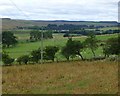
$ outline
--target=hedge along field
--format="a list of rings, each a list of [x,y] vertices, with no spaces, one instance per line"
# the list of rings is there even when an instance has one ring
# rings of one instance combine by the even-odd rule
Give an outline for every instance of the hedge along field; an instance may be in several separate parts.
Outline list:
[[[36,42],[27,42],[25,41],[29,39],[29,35],[28,33],[22,34],[18,33],[20,34],[15,34],[16,37],[17,35],[19,42],[15,47],[10,48],[6,48],[4,49],[11,57],[16,58],[20,56],[30,54],[31,51],[37,49],[41,46],[41,42],[40,41]],[[44,48],[46,46],[53,45],[57,46],[61,48],[65,45],[68,39],[67,37],[63,37],[63,34],[54,34],[53,37],[53,39],[48,39],[43,41]],[[109,35],[100,35],[96,36],[98,40],[100,40],[104,41],[108,39],[109,38],[113,38],[119,36],[116,34],[111,34]],[[82,52],[83,56],[86,58],[91,58],[91,56],[93,56],[90,49],[86,49],[86,50]],[[80,40],[82,42],[85,40],[86,36],[80,36],[78,37],[73,37],[73,40]],[[65,59],[60,53],[59,51],[56,55],[59,60],[61,60]],[[97,49],[96,52],[97,55],[103,55],[102,53],[102,49],[101,47]]]

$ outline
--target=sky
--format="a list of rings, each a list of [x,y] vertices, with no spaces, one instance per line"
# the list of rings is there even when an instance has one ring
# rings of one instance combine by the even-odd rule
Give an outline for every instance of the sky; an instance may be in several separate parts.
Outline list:
[[[3,18],[21,19],[32,20],[62,20],[79,21],[118,21],[118,4],[119,0],[0,0],[0,17]]]

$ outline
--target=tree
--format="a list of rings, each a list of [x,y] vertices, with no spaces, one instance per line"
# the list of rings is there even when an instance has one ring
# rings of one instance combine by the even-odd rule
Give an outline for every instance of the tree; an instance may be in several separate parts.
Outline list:
[[[81,54],[82,48],[83,50],[83,44],[79,41],[76,40],[71,43],[73,44],[71,50],[72,48],[71,52],[72,50],[72,55],[79,55],[83,61],[83,59],[84,59],[82,55]]]
[[[51,60],[54,61],[55,55],[57,51],[58,53],[59,48],[56,46],[46,46],[46,48],[44,50],[45,54],[44,58],[47,60]]]
[[[54,33],[50,30],[47,31],[43,33],[43,38],[48,39],[54,38],[53,37],[52,33]]]
[[[35,31],[31,31],[30,34],[30,40],[32,41],[36,41],[41,39],[41,32],[37,30],[33,30]]]
[[[72,53],[71,54],[71,49],[70,49],[72,46],[72,38],[69,38],[66,44],[67,45],[63,47],[61,51],[62,55],[66,57],[65,58],[69,61],[70,57]]]
[[[71,56],[70,51],[68,46],[64,46],[61,51],[62,55],[66,57],[65,58],[69,61],[69,57]]]
[[[17,40],[13,33],[9,31],[6,31],[2,33],[2,42],[3,46],[7,47],[5,46],[9,47],[11,44],[12,46],[15,45],[17,42]]]
[[[120,36],[116,38],[112,38],[108,39],[104,47],[103,48],[103,52],[105,55],[105,57],[111,55],[119,55],[120,53],[120,42],[119,44],[120,40]]]
[[[41,40],[41,36],[43,33],[43,38],[45,39],[49,39],[53,38],[52,33],[52,31],[48,30],[50,31],[43,32],[36,30],[32,31],[30,33],[30,41],[36,41]]]
[[[62,36],[65,37],[69,37],[71,35],[68,33],[66,33]]]
[[[31,58],[30,56],[31,61],[38,63],[41,58],[41,52],[40,48],[36,50],[33,50],[31,53]]]
[[[75,40],[73,42],[72,38],[69,38],[66,44],[67,45],[63,47],[61,53],[65,56],[68,61],[71,55],[72,56],[79,55],[83,61],[83,59],[84,59],[80,52],[81,52],[83,48],[83,44],[79,41]]]
[[[18,61],[20,65],[22,63],[27,64],[29,60],[29,56],[27,55],[22,55],[24,56],[19,56],[21,57],[17,58],[17,63]]]
[[[98,41],[96,38],[95,34],[92,32],[91,31],[88,35],[87,39],[85,40],[84,45],[89,48],[90,48],[94,56],[95,59],[95,52],[94,52],[98,47],[98,43],[97,45]]]
[[[6,52],[3,52],[2,55],[2,62],[6,65],[11,65],[14,61],[14,59],[9,56]]]

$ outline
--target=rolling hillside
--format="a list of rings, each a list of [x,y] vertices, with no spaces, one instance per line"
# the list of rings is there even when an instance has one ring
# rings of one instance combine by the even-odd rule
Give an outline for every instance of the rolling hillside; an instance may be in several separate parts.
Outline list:
[[[35,20],[18,20],[7,18],[2,18],[2,29],[4,30],[8,30],[13,29],[18,27],[16,26],[20,27],[24,27],[35,26],[47,26],[49,24],[54,24],[61,25],[66,24],[81,25],[87,25],[102,26],[117,26],[118,23],[114,21],[102,21],[98,22],[90,21],[67,21],[63,20],[49,21]]]

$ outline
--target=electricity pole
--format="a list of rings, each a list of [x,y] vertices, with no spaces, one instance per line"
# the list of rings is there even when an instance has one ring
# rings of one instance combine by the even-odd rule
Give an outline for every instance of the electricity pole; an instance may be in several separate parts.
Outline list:
[[[41,64],[43,64],[43,29],[42,27],[41,36]]]

